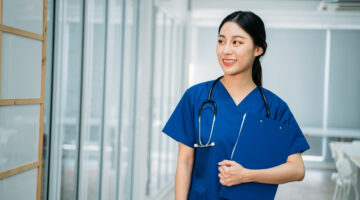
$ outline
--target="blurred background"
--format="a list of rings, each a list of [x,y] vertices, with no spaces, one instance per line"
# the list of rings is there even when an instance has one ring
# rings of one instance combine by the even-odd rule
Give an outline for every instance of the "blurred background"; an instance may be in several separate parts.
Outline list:
[[[249,10],[260,16],[266,25],[268,49],[262,60],[263,76],[263,86],[272,91],[286,101],[310,144],[311,149],[302,154],[306,168],[305,179],[301,182],[294,182],[280,185],[275,200],[302,199],[359,199],[360,187],[360,81],[360,0],[162,0],[0,0],[0,199],[8,200],[43,199],[57,200],[94,199],[125,200],[129,199],[168,200],[174,199],[174,183],[177,155],[177,143],[160,132],[187,87],[200,82],[214,79],[222,74],[215,52],[218,25],[225,16],[236,10]]]

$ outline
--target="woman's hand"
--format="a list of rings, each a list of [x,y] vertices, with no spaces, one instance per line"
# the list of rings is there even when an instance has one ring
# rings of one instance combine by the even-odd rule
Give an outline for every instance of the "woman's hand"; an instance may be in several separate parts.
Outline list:
[[[243,183],[250,182],[251,182],[249,174],[249,170],[245,168],[241,165],[238,163],[234,161],[225,160],[217,164],[219,164],[220,165],[218,169],[220,173],[218,175],[220,179],[220,183],[223,185],[227,186],[231,186]]]
[[[305,169],[303,161],[300,153],[296,153],[289,156],[286,162],[280,165],[271,168],[265,169],[247,169],[243,167],[239,164],[234,161],[225,160],[219,163],[219,176],[221,185],[232,186],[238,184],[249,182],[254,182],[270,184],[281,184],[294,181],[303,181],[305,174]]]

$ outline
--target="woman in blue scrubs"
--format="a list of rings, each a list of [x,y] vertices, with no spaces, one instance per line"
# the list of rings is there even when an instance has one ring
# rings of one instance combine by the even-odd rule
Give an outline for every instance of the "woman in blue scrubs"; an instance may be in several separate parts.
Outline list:
[[[216,51],[219,63],[225,75],[214,85],[211,97],[217,104],[217,113],[211,140],[215,142],[215,146],[204,148],[194,148],[194,144],[199,144],[199,109],[201,105],[208,97],[209,91],[214,80],[201,83],[187,89],[162,131],[179,142],[179,149],[175,183],[175,200],[190,199],[198,200],[225,199],[220,193],[222,186],[232,186],[245,183],[255,182],[267,184],[280,184],[295,181],[301,181],[304,177],[305,172],[301,153],[310,148],[304,136],[287,104],[279,97],[270,91],[262,87],[262,74],[260,58],[265,53],[267,48],[265,28],[263,22],[258,16],[251,12],[238,11],[231,14],[224,19],[219,27]],[[238,134],[243,114],[248,112],[263,116],[267,113],[260,91],[257,86],[261,87],[267,101],[270,115],[270,119],[294,128],[296,132],[289,154],[285,163],[271,168],[263,169],[248,169],[229,159]],[[201,136],[203,143],[208,141],[211,130],[213,117],[211,104],[203,107],[201,118]],[[235,197],[232,199],[244,199],[244,197]],[[249,199],[258,199],[255,195]]]

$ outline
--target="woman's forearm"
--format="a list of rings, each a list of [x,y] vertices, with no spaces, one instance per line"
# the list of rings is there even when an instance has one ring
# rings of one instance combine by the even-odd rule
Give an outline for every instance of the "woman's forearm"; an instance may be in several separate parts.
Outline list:
[[[244,183],[251,182],[256,182],[270,184],[281,184],[293,181],[300,181],[304,179],[305,173],[305,169],[303,161],[300,152],[295,154],[288,156],[286,163],[277,166],[272,168],[264,169],[249,169],[245,168],[240,164],[235,161],[225,160],[219,162],[219,180],[222,185],[231,186]]]
[[[192,168],[193,168],[192,163],[180,162],[181,163],[178,162],[176,171],[175,184],[175,200],[187,200],[190,186],[191,182],[191,178]]]
[[[249,171],[250,178],[251,182],[255,182],[271,184],[281,184],[293,181],[299,181],[303,180],[305,174],[304,167],[296,164],[294,163],[288,162],[281,165],[271,168],[267,169],[255,170],[248,169]]]

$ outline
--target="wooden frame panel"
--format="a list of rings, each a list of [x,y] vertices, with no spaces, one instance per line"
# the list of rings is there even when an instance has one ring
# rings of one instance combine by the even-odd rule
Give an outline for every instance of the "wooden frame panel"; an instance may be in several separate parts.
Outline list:
[[[2,24],[2,16],[3,4],[3,0],[0,0],[0,24]]]
[[[0,31],[0,99],[1,97],[1,78],[2,76],[1,77],[2,73],[1,75],[2,69],[2,31]],[[0,0],[0,25],[2,25],[2,18],[3,2],[4,1]]]
[[[37,188],[37,200],[41,199],[42,190],[41,186],[42,186],[41,182],[42,178],[42,163],[43,143],[43,129],[44,123],[43,125],[44,117],[44,107],[45,87],[45,80],[46,60],[46,43],[47,23],[47,0],[43,0],[43,18],[42,47],[42,52],[41,81],[41,95],[40,112],[40,116],[39,141],[38,162],[39,163],[38,167]]]
[[[14,168],[11,169],[0,173],[0,180],[23,172],[37,167],[39,166],[39,162],[32,162],[34,163],[30,163]]]
[[[40,113],[39,142],[38,161],[21,166],[2,172],[0,172],[0,180],[14,175],[37,167],[38,169],[37,184],[36,199],[39,200],[41,199],[41,192],[42,163],[43,139],[44,108],[45,84],[46,53],[46,44],[47,10],[47,0],[43,0],[43,20],[42,35],[12,27],[3,25],[2,22],[3,0],[0,0],[0,96],[1,94],[1,75],[2,53],[2,32],[5,32],[24,37],[28,38],[42,41],[42,49],[41,72],[41,94],[40,98],[16,99],[0,99],[0,106],[20,105],[35,104],[40,104]]]
[[[1,84],[2,80],[2,31],[0,31],[0,97],[1,99],[1,94],[2,82]],[[0,1],[0,10],[1,8],[1,2],[2,4],[1,0]],[[1,16],[0,18],[0,24],[2,23],[1,20]],[[1,12],[0,14],[1,15]]]
[[[42,41],[43,39],[43,35],[41,35],[34,33],[23,30],[16,28],[8,26],[1,24],[0,25],[0,31],[9,33],[24,37],[33,39]]]
[[[36,104],[41,104],[43,102],[41,98],[35,98],[33,99],[0,99],[0,106],[19,105]]]

